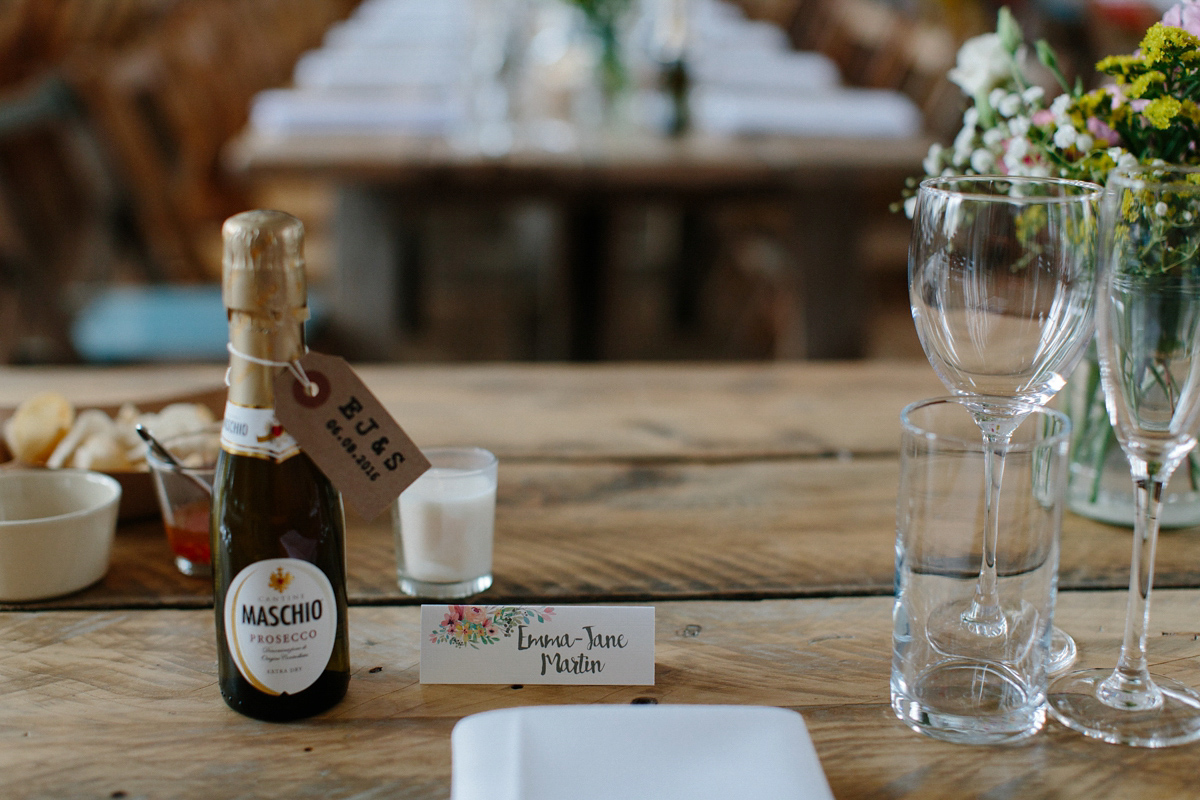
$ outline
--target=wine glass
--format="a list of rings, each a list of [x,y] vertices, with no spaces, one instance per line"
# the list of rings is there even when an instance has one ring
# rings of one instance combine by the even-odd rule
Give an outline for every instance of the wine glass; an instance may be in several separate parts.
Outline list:
[[[919,186],[909,258],[910,302],[919,338],[935,372],[951,392],[973,399],[970,408],[982,434],[986,450],[982,562],[974,598],[966,609],[947,609],[939,630],[930,633],[931,640],[949,654],[968,655],[993,646],[996,637],[1008,637],[1018,651],[1039,627],[1015,609],[1005,609],[999,596],[996,567],[996,544],[1001,525],[997,511],[1007,443],[1026,415],[1012,400],[1043,406],[1059,390],[1083,354],[1092,334],[1098,206],[1102,188],[1087,182],[1015,176],[952,176],[926,179]],[[1056,628],[1052,631],[1048,672],[1064,670],[1075,658],[1075,646],[1070,637]]]
[[[1129,168],[1112,174],[1104,204],[1104,232],[1097,305],[1098,349],[1106,404],[1114,432],[1128,459],[1135,490],[1136,510],[1129,594],[1122,646],[1116,668],[1084,670],[1061,677],[1050,687],[1050,712],[1063,724],[1090,736],[1111,742],[1150,747],[1170,746],[1200,739],[1200,694],[1179,682],[1148,673],[1146,639],[1162,489],[1175,468],[1195,445],[1200,428],[1200,213],[1200,169],[1162,166]]]

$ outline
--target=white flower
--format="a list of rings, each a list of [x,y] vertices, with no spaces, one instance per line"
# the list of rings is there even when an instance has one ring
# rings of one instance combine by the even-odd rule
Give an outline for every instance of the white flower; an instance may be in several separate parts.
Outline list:
[[[991,128],[983,133],[982,138],[984,145],[990,148],[999,145],[1006,137],[1005,131],[1000,128]]]
[[[992,89],[988,95],[988,104],[993,108],[998,108],[1000,105],[1009,94],[1006,89],[998,87],[993,89]]]
[[[1028,152],[1029,142],[1023,138],[1015,138],[1008,141],[1007,150],[1003,157],[1003,161],[1006,171],[1010,174],[1022,174],[1025,167],[1024,160]]]
[[[1185,222],[1189,222],[1192,221],[1193,216],[1190,211],[1185,211],[1182,213],[1182,217]]]
[[[979,149],[973,153],[970,160],[971,168],[979,174],[988,174],[995,164],[995,160],[992,154],[984,149]]]
[[[1035,86],[1028,87],[1021,95],[1023,101],[1028,105],[1033,105],[1040,102],[1044,96],[1044,89],[1040,86]]]
[[[955,165],[961,165],[967,161],[975,149],[975,141],[974,128],[964,127],[957,135],[953,144],[954,148],[953,161]]]
[[[1091,150],[1094,144],[1094,139],[1090,134],[1081,132],[1076,138],[1075,145],[1077,149],[1083,152],[1087,152]]]
[[[1023,137],[1027,135],[1032,123],[1028,117],[1018,115],[1009,120],[1008,126],[1012,136],[1017,137]]]
[[[948,72],[948,78],[962,89],[967,96],[977,96],[1006,80],[1011,75],[1012,65],[1012,58],[1005,48],[999,34],[989,33],[967,39],[958,52],[956,66]]]
[[[934,142],[931,146],[927,155],[923,162],[923,166],[924,172],[928,175],[933,175],[938,172],[941,164],[941,157],[945,148],[939,143]]]
[[[1158,216],[1163,217],[1167,215],[1169,209],[1166,203],[1161,201],[1154,206],[1154,211]]]
[[[1050,110],[1055,117],[1056,121],[1060,121],[1066,117],[1067,111],[1073,98],[1067,94],[1061,94],[1054,99],[1051,104]]]
[[[979,113],[977,107],[971,106],[964,111],[963,118],[963,128],[973,128],[978,124]]]
[[[1037,177],[1042,178],[1049,177],[1049,170],[1045,165],[1039,164],[1035,164],[1028,169],[1027,174],[1031,177]]]
[[[908,219],[912,219],[914,215],[917,199],[916,195],[908,198],[904,202],[904,211]]]
[[[1116,160],[1116,167],[1121,168],[1132,167],[1137,165],[1137,158],[1130,153],[1124,151]]]
[[[1021,109],[1022,103],[1022,99],[1020,95],[1014,93],[1012,94],[1007,94],[996,107],[1000,114],[1006,117],[1011,117],[1017,114]]]
[[[1063,150],[1070,148],[1076,141],[1078,134],[1074,127],[1069,124],[1064,124],[1059,127],[1054,134],[1053,141],[1056,147]]]

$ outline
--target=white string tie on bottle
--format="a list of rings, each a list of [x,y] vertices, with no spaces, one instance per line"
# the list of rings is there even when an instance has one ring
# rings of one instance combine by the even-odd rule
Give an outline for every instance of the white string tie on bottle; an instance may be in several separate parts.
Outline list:
[[[315,397],[319,390],[317,385],[308,377],[298,359],[287,361],[280,361],[264,359],[241,352],[229,341],[226,346],[229,353],[237,357],[258,365],[287,368],[304,388],[306,393],[311,397]],[[225,375],[225,386],[230,386],[230,367],[227,367]],[[303,352],[308,353],[308,349],[306,346]]]

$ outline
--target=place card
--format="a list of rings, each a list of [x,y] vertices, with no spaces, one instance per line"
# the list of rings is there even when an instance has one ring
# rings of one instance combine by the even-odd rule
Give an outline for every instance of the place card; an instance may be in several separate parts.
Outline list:
[[[421,611],[421,645],[420,682],[424,684],[558,684],[581,685],[654,685],[654,607],[439,605],[423,605]]]

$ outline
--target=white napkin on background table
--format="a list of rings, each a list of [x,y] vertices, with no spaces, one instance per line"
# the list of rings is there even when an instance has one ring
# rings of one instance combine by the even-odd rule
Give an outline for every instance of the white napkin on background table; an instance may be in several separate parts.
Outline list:
[[[465,103],[457,97],[431,98],[414,93],[388,92],[350,92],[274,89],[261,92],[252,101],[249,124],[258,132],[269,135],[338,134],[381,134],[427,136],[445,135],[466,118]]]
[[[823,137],[903,138],[917,135],[921,132],[922,120],[920,111],[908,97],[896,91],[849,88],[810,93],[790,92],[760,93],[727,91],[700,87],[690,95],[696,128],[709,133],[730,135],[743,134],[772,134]]]
[[[570,705],[515,708],[478,713],[461,719],[452,732],[452,800],[763,800],[834,800],[801,716],[796,712],[775,707],[680,705]]]

